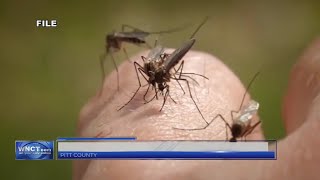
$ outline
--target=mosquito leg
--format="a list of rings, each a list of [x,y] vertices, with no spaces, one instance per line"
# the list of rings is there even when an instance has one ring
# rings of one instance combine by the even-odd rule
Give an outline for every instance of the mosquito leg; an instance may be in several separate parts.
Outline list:
[[[170,94],[168,95],[171,100],[176,104],[178,103],[172,98]]]
[[[150,102],[156,97],[158,92],[157,92],[155,88],[155,94],[150,100],[146,100],[146,96],[150,86],[152,86],[153,89],[153,87],[150,83],[148,87],[148,88],[144,96],[144,99],[145,103],[143,104],[146,104]]]
[[[177,79],[179,79],[181,78],[181,74],[180,72],[179,78],[176,77],[174,73],[173,75],[174,77],[178,83],[183,92],[184,95],[185,93],[185,92],[183,88]],[[180,69],[182,66],[183,68],[183,62],[185,61],[182,61],[179,66],[177,70],[174,68],[176,74]]]
[[[183,75],[183,72],[181,76],[181,74],[178,76],[183,77],[185,77],[190,78],[195,84],[196,82],[196,85],[200,86],[200,84],[193,78],[187,75]],[[193,83],[192,86],[193,84],[193,89],[197,100],[199,103],[199,100],[195,89],[195,85]]]
[[[195,73],[182,73],[182,75],[183,75],[187,74],[200,76],[208,80],[209,80],[209,78],[203,75]]]
[[[135,63],[138,64],[140,73],[142,75],[146,82],[147,82],[148,84],[146,84],[146,85],[149,85],[149,83],[148,80],[145,74],[146,74],[145,71],[143,70],[143,67],[141,65],[136,62],[133,62]],[[139,80],[141,80],[139,79]],[[138,78],[139,78],[139,77]],[[141,84],[141,83],[140,84]],[[144,85],[145,86],[145,85]]]
[[[145,87],[149,85],[148,83],[144,85],[141,86],[144,87]]]
[[[177,70],[178,72],[180,69],[180,73],[179,78],[181,78],[181,74],[183,70],[184,65],[184,61],[183,59],[179,66]]]
[[[187,79],[185,79],[179,78],[181,79],[177,79],[180,80],[185,81],[187,84],[188,89],[189,93],[190,96],[197,109],[204,121],[208,124],[208,123],[205,119],[199,108],[194,99],[191,92],[189,83]]]
[[[117,76],[117,86],[118,92],[120,88],[119,81],[119,73],[118,68],[113,55],[111,51],[109,54],[110,54],[112,61],[116,70]],[[104,59],[102,62],[102,67],[104,70]]]
[[[118,109],[118,112],[120,110],[130,103],[133,99],[141,87],[140,85],[138,88],[128,102],[123,105],[123,106]]]
[[[145,56],[141,56],[141,58],[145,64],[146,58]]]
[[[193,78],[191,76],[185,75],[182,74],[181,77],[185,77],[189,78],[195,83],[199,86],[201,85]]]
[[[189,78],[193,81],[199,86],[201,85],[193,78],[190,76],[184,74],[187,74],[198,75],[207,79],[208,79],[208,78],[202,75],[193,73],[180,73],[180,74],[181,77],[185,77]],[[194,91],[196,98],[198,101],[199,103],[199,100],[196,93],[195,89],[194,87]]]
[[[169,86],[167,85],[168,86],[168,90],[167,88],[169,98],[176,104],[178,103],[171,97],[169,90]]]
[[[122,48],[128,62],[129,61],[131,63],[133,62],[131,61],[127,52],[125,48]]]
[[[194,99],[192,95],[189,83],[185,78],[184,80],[187,84],[188,90],[191,98],[199,112],[201,116],[207,124],[209,123],[205,120],[205,119],[199,108]]]
[[[226,118],[222,118],[224,117],[220,114],[217,115],[221,117],[221,118],[224,122],[226,126],[226,140],[230,139],[229,138],[228,135],[227,126],[230,130],[231,132],[231,125],[224,119]]]
[[[228,131],[227,126],[228,128],[227,124],[225,124],[226,134],[226,141],[230,140],[229,139],[228,135]]]
[[[100,56],[100,66],[102,74],[102,83],[104,82],[105,74],[106,76],[105,71],[104,64],[106,57],[106,55],[104,54]]]
[[[156,90],[156,94],[149,100],[147,102],[146,100],[144,104],[146,104],[154,100],[157,95],[158,92]]]
[[[161,108],[160,111],[161,112],[164,106],[168,96],[169,92],[169,87],[167,84],[165,88],[166,90],[166,92],[164,96],[164,100]]]
[[[180,64],[180,65],[176,71],[177,72],[180,70],[179,78],[181,78],[182,74],[186,74],[184,73],[182,73],[184,66],[184,62],[183,60]],[[197,96],[195,88],[193,83],[192,86],[193,84],[193,88],[195,95],[195,96],[198,102],[199,102],[198,96]],[[196,80],[191,77],[188,77],[193,80],[199,85],[199,84]]]
[[[251,134],[254,129],[262,122],[260,120],[257,122],[246,131],[245,131],[243,135],[245,138],[246,141],[246,137],[250,134]]]
[[[194,83],[192,83],[194,94],[197,101],[198,103],[199,101],[199,99],[197,95],[196,90]]]
[[[181,130],[193,131],[196,130],[204,130],[205,129],[213,123],[213,121],[219,117],[225,121],[223,122],[227,122],[223,119],[225,118],[220,114],[216,115],[211,121],[212,122],[207,123],[204,127],[191,129],[185,129],[172,127],[174,128],[172,129]]]
[[[157,91],[156,87],[154,87],[156,99],[158,100],[158,89]]]
[[[147,95],[150,87],[150,84],[148,84],[148,89],[147,87],[146,93],[145,92],[143,99],[144,97],[144,101],[148,101],[146,99],[146,95]]]
[[[181,77],[187,77],[191,79],[193,81],[199,86],[201,85],[195,80],[195,79],[188,75],[185,74],[196,75],[197,75],[202,77],[208,80],[209,80],[207,77],[199,74],[193,73],[181,73]]]
[[[138,78],[139,86],[136,91],[135,91],[133,95],[128,102],[123,105],[123,106],[118,109],[118,111],[120,110],[130,103],[136,95],[139,90],[141,87],[141,83],[138,72],[139,70],[140,75],[141,73],[144,78],[143,72],[144,73],[145,73],[144,70],[143,70],[141,65],[136,62],[134,62],[134,65],[137,78]]]
[[[175,81],[179,84],[179,85],[181,89],[183,92],[184,95],[185,93],[185,92],[183,88],[178,80]],[[177,76],[176,78],[175,74],[173,74],[174,78],[177,79]]]
[[[234,120],[235,119],[234,116],[235,112],[237,115],[240,111],[241,110],[234,111],[236,110],[231,110],[230,115],[231,115],[231,119]]]
[[[184,59],[180,64],[176,72],[178,72],[180,70],[179,78],[181,78],[181,77],[183,73],[182,73],[184,66]],[[196,98],[198,101],[199,103],[199,100],[197,96],[196,91],[194,87],[194,86],[193,84],[193,88]],[[189,78],[194,80],[193,78],[189,77]],[[198,84],[199,83],[195,80],[196,83]],[[190,93],[191,95],[191,92]]]

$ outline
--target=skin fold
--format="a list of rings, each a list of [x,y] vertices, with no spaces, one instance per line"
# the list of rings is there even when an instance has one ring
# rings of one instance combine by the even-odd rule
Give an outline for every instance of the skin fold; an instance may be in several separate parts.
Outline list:
[[[92,160],[74,161],[73,166],[73,180],[102,179],[239,179],[319,179],[317,171],[320,166],[320,83],[320,39],[317,39],[309,46],[292,69],[289,81],[288,89],[284,98],[283,111],[283,119],[288,136],[278,142],[278,161],[265,161],[261,160],[253,161],[215,160],[211,161],[173,160]],[[224,122],[220,119],[215,119],[211,125],[204,130],[196,131],[186,131],[173,129],[173,127],[180,128],[197,128],[205,126],[205,122],[201,117],[190,97],[187,86],[184,82],[180,82],[186,92],[185,96],[175,81],[170,82],[170,94],[177,103],[175,104],[169,97],[161,113],[159,112],[164,98],[160,94],[158,99],[144,105],[143,96],[148,86],[142,87],[136,97],[121,111],[116,110],[129,100],[138,86],[138,83],[133,64],[125,61],[119,66],[120,82],[120,91],[117,91],[115,70],[106,78],[102,88],[81,110],[77,128],[78,137],[134,136],[141,140],[226,140],[226,128]],[[194,99],[204,115],[206,120],[210,121],[219,113],[223,115],[227,121],[231,124],[230,110],[237,110],[245,90],[245,86],[233,72],[218,59],[209,54],[195,51],[189,51],[184,58],[185,64],[183,72],[197,73],[207,76],[209,80],[193,76],[199,84],[191,83],[191,91]],[[263,139],[263,133],[259,125],[246,139]],[[129,59],[139,62],[143,66],[141,55],[145,55],[149,52],[143,52]],[[150,91],[146,99],[150,99],[154,95],[154,91]],[[256,123],[259,117],[254,116],[252,123]],[[146,84],[145,80],[140,76],[142,84]],[[232,137],[228,129],[228,138]],[[245,103],[250,99],[248,94]],[[263,118],[262,123],[268,120]]]

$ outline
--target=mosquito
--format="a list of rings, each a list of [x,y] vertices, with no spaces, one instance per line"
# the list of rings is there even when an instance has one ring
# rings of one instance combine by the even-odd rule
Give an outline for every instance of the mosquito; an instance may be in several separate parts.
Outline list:
[[[169,55],[169,54],[164,53],[165,48],[163,46],[159,45],[157,45],[158,40],[156,40],[155,43],[154,48],[150,51],[146,57],[142,56],[141,57],[144,62],[144,68],[146,72],[150,72],[145,75],[148,77],[150,77],[148,81],[147,78],[145,78],[148,83],[148,87],[144,95],[145,104],[152,101],[154,98],[158,99],[157,93],[159,92],[159,89],[153,88],[157,86],[157,84],[153,77],[154,77],[154,73],[151,73],[157,70],[156,69],[156,68],[161,66]],[[146,95],[148,94],[150,87],[151,86],[155,91],[155,96],[150,100],[146,100]],[[184,73],[180,75],[183,77],[187,77],[189,78],[199,85],[199,83],[193,79],[193,78],[188,75],[186,75],[190,73]],[[178,80],[177,82],[185,95],[185,92],[182,87]],[[176,69],[174,67],[175,73],[172,75],[174,76],[178,73]],[[171,97],[170,94],[167,95],[175,102]],[[198,75],[199,74],[191,73],[192,74]],[[140,83],[140,78],[139,81]]]
[[[256,114],[259,108],[259,103],[253,100],[250,100],[248,104],[245,106],[243,106],[244,101],[247,94],[252,84],[260,73],[261,72],[257,72],[251,80],[248,85],[245,92],[238,110],[232,110],[230,114],[231,114],[231,118],[233,122],[231,125],[229,124],[221,114],[219,114],[212,119],[212,121],[205,126],[201,128],[189,129],[185,129],[175,128],[173,129],[184,130],[203,130],[207,128],[215,119],[219,117],[225,122],[226,126],[230,129],[232,136],[229,140],[228,136],[228,132],[226,130],[226,135],[227,139],[231,142],[236,142],[238,137],[239,138],[246,138],[247,135],[251,134],[251,133],[261,122],[260,120],[251,126],[252,117]],[[238,114],[235,117],[234,114]]]
[[[148,72],[147,77],[149,77],[149,80],[147,80],[148,84],[147,83],[148,87],[146,91],[144,96],[145,104],[152,101],[154,98],[158,99],[158,92],[163,93],[164,88],[161,88],[161,85],[159,85],[156,77],[154,72],[156,72],[160,66],[162,66],[164,62],[169,55],[169,54],[164,53],[164,47],[160,45],[155,46],[155,48],[151,50],[147,57],[142,56],[142,59],[144,63],[144,69]],[[176,75],[178,75],[181,77],[185,77],[190,79],[196,83],[198,86],[199,84],[195,79],[188,75],[197,75],[202,77],[208,79],[208,78],[202,75],[194,73],[179,73],[177,69],[174,66],[173,68],[175,72],[170,75],[173,75],[175,79],[176,77],[177,79]],[[149,92],[150,86],[155,90],[155,94],[152,99],[148,100],[146,100],[146,96]],[[186,93],[178,80],[176,80],[184,94]],[[170,94],[167,95],[176,103],[171,97]],[[154,88],[158,86],[158,89]]]
[[[107,34],[105,39],[106,45],[106,53],[101,56],[100,59],[100,63],[102,74],[102,80],[104,80],[105,74],[104,64],[107,55],[110,55],[112,61],[115,68],[117,72],[117,79],[118,91],[119,89],[119,74],[117,65],[114,58],[113,53],[120,51],[122,49],[127,58],[128,61],[130,59],[126,50],[122,45],[122,43],[130,43],[138,46],[145,45],[149,48],[151,48],[151,46],[145,41],[146,37],[152,34],[166,34],[179,31],[187,27],[186,26],[186,25],[165,31],[151,32],[144,31],[135,27],[131,26],[132,25],[123,24],[122,26],[122,30],[119,32],[115,32]],[[126,29],[130,29],[132,31],[126,31]]]
[[[190,88],[189,82],[186,78],[182,78],[189,76],[186,74],[193,75],[198,75],[207,79],[209,79],[202,75],[194,73],[183,73],[184,60],[183,59],[177,70],[174,68],[181,60],[185,55],[192,47],[196,41],[193,37],[205,23],[209,17],[206,17],[203,22],[199,25],[193,34],[192,34],[190,39],[183,43],[183,45],[170,54],[161,54],[159,59],[149,59],[142,56],[142,59],[144,63],[144,66],[141,66],[139,63],[135,62],[134,63],[136,73],[139,82],[139,86],[130,100],[119,109],[120,110],[128,104],[130,103],[137,93],[142,86],[140,80],[138,73],[139,72],[142,76],[149,84],[147,91],[151,85],[155,90],[155,95],[149,102],[154,99],[157,95],[159,90],[164,97],[164,100],[162,105],[160,111],[162,110],[168,97],[169,97],[175,102],[170,95],[170,87],[167,83],[171,80],[176,80],[179,84],[182,89],[182,87],[178,81],[182,81],[186,82],[189,92],[190,96],[201,116],[207,123],[205,119],[198,106],[193,98]],[[173,69],[176,71],[173,73],[169,72]],[[177,73],[180,76],[176,77]],[[160,53],[160,46],[158,51]],[[147,93],[145,93],[144,100]]]

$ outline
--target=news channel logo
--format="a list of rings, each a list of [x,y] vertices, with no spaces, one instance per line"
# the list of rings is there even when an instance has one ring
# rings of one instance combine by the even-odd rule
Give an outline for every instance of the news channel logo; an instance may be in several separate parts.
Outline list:
[[[16,160],[53,160],[54,156],[54,141],[16,141],[15,144]]]

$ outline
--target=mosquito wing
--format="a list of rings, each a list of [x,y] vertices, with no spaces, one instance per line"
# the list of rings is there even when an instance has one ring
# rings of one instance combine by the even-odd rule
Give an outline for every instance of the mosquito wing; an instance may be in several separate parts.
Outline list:
[[[115,36],[125,38],[131,38],[142,39],[142,40],[146,38],[144,37],[147,37],[150,33],[142,31],[133,31],[131,32],[119,32],[115,33]]]
[[[250,100],[249,104],[244,108],[243,109],[241,112],[241,113],[238,118],[241,121],[245,123],[249,122],[252,118],[257,112],[259,108],[259,103],[253,100]]]
[[[164,63],[164,68],[166,72],[170,71],[170,69],[176,65],[185,55],[191,48],[194,44],[196,40],[195,39],[191,39],[187,41],[181,47],[177,49],[171,54],[170,55]]]
[[[146,59],[150,61],[159,59],[161,54],[165,53],[164,52],[164,47],[160,45],[158,45],[151,50],[150,51],[147,56]]]

